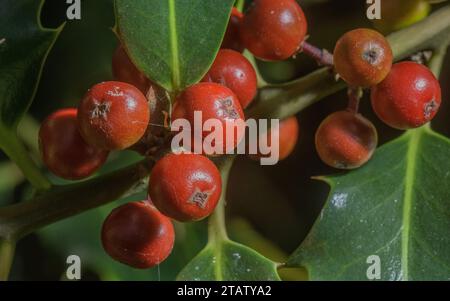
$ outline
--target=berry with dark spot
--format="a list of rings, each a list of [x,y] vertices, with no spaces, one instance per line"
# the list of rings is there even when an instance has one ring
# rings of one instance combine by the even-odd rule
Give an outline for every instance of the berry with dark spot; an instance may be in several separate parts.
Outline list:
[[[216,139],[212,139],[211,143],[216,151],[211,152],[202,148],[201,153],[212,155],[213,154],[224,153],[234,150],[245,134],[245,119],[243,111],[238,98],[229,88],[216,83],[202,82],[189,87],[178,96],[172,114],[172,120],[183,119],[187,120],[190,124],[191,130],[191,145],[184,145],[182,146],[193,153],[195,150],[195,145],[203,146],[204,140],[214,133],[221,130],[214,127],[209,130],[200,130],[199,134],[195,132],[195,116],[201,115],[203,128],[206,122],[213,121],[221,125],[222,129],[221,135],[216,135]]]
[[[441,102],[441,90],[439,82],[430,70],[426,67],[420,64],[413,62],[402,62],[394,64],[391,71],[385,80],[371,89],[371,101],[373,109],[377,115],[383,122],[392,127],[398,129],[407,129],[419,127],[433,119],[439,109]]]
[[[307,30],[307,22],[302,9],[295,0],[254,0],[245,13],[241,26],[240,35],[242,43],[252,54],[261,59],[271,61],[284,60],[294,55],[299,49],[306,36]]]
[[[370,87],[375,85],[382,81],[387,75],[391,69],[393,58],[393,53],[387,40],[379,33],[373,30],[361,28],[350,31],[343,35],[336,44],[334,51],[334,62],[337,73],[352,87]]]
[[[222,188],[221,177],[219,171],[213,162],[206,157],[201,155],[191,154],[168,154],[158,161],[154,167],[151,174],[149,184],[149,194],[155,206],[165,215],[181,222],[194,221],[202,219],[210,215],[215,208],[219,200]]]
[[[101,239],[103,247],[108,254],[114,259],[129,266],[140,269],[147,269],[159,264],[169,256],[173,248],[175,235],[172,221],[167,217],[162,214],[151,204],[146,200],[141,202],[133,202],[125,204],[113,210],[106,219],[103,224],[101,235]]]
[[[214,82],[225,86],[231,89],[235,93],[244,109],[248,106],[255,96],[257,89],[257,78],[255,70],[249,61],[240,53],[229,49],[221,49],[219,52],[213,64],[208,72],[201,81],[206,82]]]
[[[150,119],[150,115],[149,108],[146,97],[135,87],[129,84],[121,82],[110,81],[101,83],[92,87],[84,97],[79,105],[78,121],[82,137],[91,145],[101,149],[112,150],[118,150],[127,148],[137,142],[144,134],[148,126]]]
[[[92,147],[85,142],[79,133],[77,119],[77,109],[71,108],[58,110],[45,119],[40,128],[39,135],[39,146],[43,162],[52,173],[62,178],[72,180],[77,180],[85,178],[91,175],[103,165],[107,158],[109,152]]]
[[[328,116],[320,125],[315,136],[315,145],[319,156],[323,162],[332,167],[342,169],[352,169],[360,167],[370,159],[377,145],[377,132],[373,124],[361,115],[353,112],[345,111],[339,111]]]

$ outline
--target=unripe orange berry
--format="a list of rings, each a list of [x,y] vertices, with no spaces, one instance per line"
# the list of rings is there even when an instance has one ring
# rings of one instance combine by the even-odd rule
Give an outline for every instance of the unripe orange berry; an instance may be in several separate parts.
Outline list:
[[[350,31],[343,35],[336,44],[334,51],[334,62],[337,73],[352,87],[370,87],[375,85],[382,81],[387,75],[391,69],[393,58],[393,54],[390,45],[383,35],[373,30],[361,28]]]
[[[368,161],[371,157],[377,145],[377,132],[373,124],[368,120],[359,114],[347,111],[339,111],[328,116],[320,125],[316,133],[315,139],[316,149],[323,162],[332,167],[342,169],[353,169],[359,167]]]

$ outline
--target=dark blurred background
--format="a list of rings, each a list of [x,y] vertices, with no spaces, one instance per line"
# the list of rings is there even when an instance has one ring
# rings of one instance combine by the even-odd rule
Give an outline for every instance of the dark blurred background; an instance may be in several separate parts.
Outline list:
[[[314,133],[320,122],[329,114],[346,106],[346,93],[344,91],[327,98],[297,115],[300,125],[300,138],[294,154],[275,166],[263,166],[244,157],[238,158],[231,172],[227,203],[228,225],[231,237],[240,242],[251,246],[272,259],[281,261],[299,245],[307,234],[327,198],[328,188],[326,184],[311,179],[311,176],[337,173],[319,161],[314,148]],[[74,254],[81,256],[83,280],[107,279],[112,280],[173,280],[179,271],[206,243],[205,222],[177,226],[177,242],[173,254],[159,267],[146,271],[137,271],[112,261],[103,251],[100,242],[100,228],[105,217],[117,204],[146,197],[142,193],[55,224],[27,237],[19,242],[11,276],[13,280],[52,280],[63,279],[65,273],[67,256]],[[112,0],[82,0],[82,19],[78,21],[68,21],[47,60],[37,94],[28,116],[21,125],[22,137],[37,158],[36,135],[39,121],[53,111],[62,107],[75,106],[89,87],[98,82],[111,79],[111,56],[118,42],[111,29],[114,25]],[[366,1],[359,0],[309,1],[300,1],[308,18],[310,42],[324,48],[332,50],[335,42],[344,32],[357,27],[373,27],[365,16]],[[261,71],[269,82],[282,82],[302,76],[317,68],[316,62],[300,54],[296,59],[278,63],[260,63]],[[2,157],[0,168],[0,204],[26,199],[29,189],[17,170]],[[442,70],[443,105],[433,123],[433,128],[450,137],[449,106],[450,55]],[[67,5],[65,0],[47,0],[43,8],[41,19],[44,26],[54,28],[65,22]],[[382,125],[372,112],[366,93],[361,108],[362,113],[377,126],[381,145],[402,133]],[[100,173],[121,167],[140,159],[136,154],[129,152],[112,155],[109,162]],[[58,183],[65,183],[55,178],[51,179]]]

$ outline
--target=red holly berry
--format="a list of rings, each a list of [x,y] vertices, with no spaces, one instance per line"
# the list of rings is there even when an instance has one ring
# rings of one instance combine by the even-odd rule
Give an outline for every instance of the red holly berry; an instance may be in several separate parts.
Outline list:
[[[132,85],[139,89],[145,96],[152,83],[133,63],[126,52],[123,46],[119,45],[114,53],[112,60],[112,68],[113,76],[116,81],[124,82]]]
[[[71,180],[77,180],[85,178],[91,175],[103,165],[107,158],[108,152],[94,148],[86,143],[82,138],[78,130],[77,117],[77,109],[72,108],[58,110],[45,119],[40,128],[39,135],[39,143],[42,160],[51,172],[60,177]]]
[[[373,30],[361,28],[350,31],[343,35],[336,44],[334,51],[334,62],[337,73],[350,85],[356,87],[370,87],[375,85],[382,81],[387,75],[391,69],[393,58],[392,51],[388,42],[381,34]]]
[[[152,205],[146,201],[140,202],[133,202],[125,204],[113,210],[105,220],[102,227],[101,236],[103,247],[108,254],[114,259],[135,268],[142,269],[150,268],[160,263],[166,259],[171,252],[174,244],[174,228],[170,219],[163,215]]]
[[[307,22],[302,9],[295,0],[280,0],[276,1],[270,0],[254,0],[245,14],[241,26],[240,35],[243,45],[253,54],[260,59],[272,61],[287,59],[296,53],[299,49],[307,33]]]
[[[78,119],[80,128],[80,132],[84,139],[91,145],[101,149],[114,150],[124,149],[134,144],[142,137],[146,130],[149,123],[150,117],[149,109],[146,97],[135,87],[126,83],[110,81],[98,84],[91,88],[81,102],[79,106],[79,110]]]
[[[214,82],[225,86],[231,89],[235,93],[244,109],[246,108],[256,95],[257,87],[257,78],[255,70],[249,61],[241,54],[233,50],[225,49],[219,50],[219,52],[213,64],[208,72],[201,81],[206,82]]]
[[[221,195],[221,188],[222,186],[220,173],[214,163],[207,158],[201,155],[191,154],[168,154],[158,161],[154,167],[151,174],[149,184],[149,194],[155,206],[165,215],[182,222],[200,220],[210,215],[215,208]]]
[[[222,43],[221,48],[232,49],[236,51],[241,52],[244,50],[244,46],[242,44],[240,40],[239,32],[243,17],[243,15],[237,8],[233,7],[228,25],[224,38]]]
[[[394,64],[391,71],[384,81],[371,89],[371,101],[373,109],[379,118],[391,127],[399,129],[407,129],[419,127],[433,119],[439,109],[441,102],[441,90],[439,82],[430,70],[426,67],[420,64],[412,62],[403,62]]]
[[[278,127],[272,127],[268,133],[262,133],[261,135],[267,135],[267,145],[270,146],[272,145],[272,139],[278,139],[279,143],[279,160],[286,159],[293,151],[297,143],[299,134],[299,125],[296,117],[295,116],[287,118],[281,121],[280,122]],[[257,154],[249,157],[256,160],[260,158],[269,156],[269,154],[263,155],[259,149]]]
[[[213,133],[215,129],[209,130],[201,130],[200,135],[200,139],[197,139],[194,130],[195,112],[201,113],[203,125],[206,121],[210,120],[219,122],[222,126],[222,134],[211,142],[213,145],[223,153],[231,151],[236,147],[243,137],[245,133],[244,113],[237,97],[229,88],[215,83],[206,83],[204,82],[193,85],[182,92],[178,97],[172,113],[172,118],[174,121],[180,118],[187,120],[191,125],[192,143],[197,143],[197,145],[203,145],[203,140],[209,135]],[[193,152],[195,148],[184,144],[185,148]],[[210,153],[202,148],[202,153],[214,154],[218,152]],[[234,129],[233,132],[227,131],[227,127]]]
[[[342,169],[353,169],[359,167],[368,161],[371,157],[377,145],[377,133],[375,128],[371,122],[359,114],[347,111],[339,111],[328,116],[321,124],[316,133],[315,139],[316,149],[323,162],[332,167]]]

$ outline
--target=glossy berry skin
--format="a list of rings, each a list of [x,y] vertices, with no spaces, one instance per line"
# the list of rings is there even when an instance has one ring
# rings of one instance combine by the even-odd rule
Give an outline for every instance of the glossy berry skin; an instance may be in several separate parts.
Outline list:
[[[260,133],[267,136],[267,143],[270,147],[272,139],[278,139],[279,143],[279,160],[283,160],[287,158],[294,150],[298,140],[299,134],[299,125],[296,117],[294,116],[280,121],[279,125],[276,129],[272,127],[268,133]],[[258,151],[258,154],[249,156],[251,158],[255,160],[269,155],[264,155]]]
[[[194,221],[202,219],[211,214],[215,208],[219,200],[221,193],[222,185],[220,173],[214,163],[204,156],[193,154],[168,154],[158,161],[154,167],[151,174],[149,184],[149,194],[154,204],[163,214],[181,222]]]
[[[226,49],[231,49],[239,52],[243,52],[244,48],[240,40],[240,36],[239,32],[243,17],[243,15],[237,8],[233,7],[230,18],[224,38],[222,42],[221,48]]]
[[[243,45],[254,55],[262,60],[273,61],[284,60],[294,55],[299,49],[307,33],[307,22],[303,11],[295,0],[254,0],[245,14],[241,26],[240,35]]]
[[[202,141],[195,140],[194,127],[194,117],[195,112],[201,112],[203,124],[209,119],[213,119],[217,120],[222,124],[223,134],[215,142],[218,149],[225,153],[235,148],[241,140],[245,134],[244,114],[238,98],[229,88],[216,83],[210,83],[202,82],[189,87],[182,92],[178,97],[172,113],[172,119],[184,118],[191,124],[192,136],[192,143],[203,143],[204,138],[211,134],[213,131],[202,130],[201,135]],[[231,126],[235,126],[235,132],[229,133],[226,129],[228,123]],[[226,136],[234,135],[233,140],[227,143]],[[188,150],[193,152],[195,148],[188,146],[183,146]]]
[[[328,116],[320,125],[316,133],[315,139],[316,149],[321,160],[329,166],[340,169],[352,169],[360,167],[370,159],[377,145],[377,132],[373,124],[368,120],[359,114],[347,111],[339,111]]]
[[[101,235],[101,239],[103,247],[108,254],[114,259],[129,266],[139,269],[145,269],[150,268],[164,261],[171,253],[174,243],[174,228],[170,219],[162,214],[152,205],[146,200],[141,202],[133,202],[125,204],[113,210],[106,219],[103,224]]]
[[[115,81],[124,82],[132,85],[139,89],[144,95],[146,95],[152,83],[132,62],[122,45],[119,45],[115,51],[112,60],[112,68],[113,76]]]
[[[78,118],[80,130],[82,137],[91,145],[101,149],[112,150],[119,150],[127,148],[137,142],[144,134],[148,126],[150,119],[150,115],[149,108],[146,97],[135,87],[129,84],[121,82],[110,81],[101,83],[96,85],[91,88],[79,104],[79,111]]]
[[[439,109],[441,102],[441,90],[439,82],[430,70],[426,67],[420,64],[413,62],[403,62],[394,64],[391,71],[384,81],[371,89],[371,99],[372,107],[376,114],[383,122],[392,127],[398,129],[407,129],[419,127],[433,119]]]
[[[375,85],[382,81],[387,75],[391,69],[393,58],[393,54],[390,45],[383,35],[373,30],[361,28],[350,31],[343,35],[338,41],[334,50],[334,62],[336,71],[351,87],[370,87]]]
[[[257,89],[257,78],[255,70],[251,64],[241,53],[228,49],[223,49],[219,51],[213,64],[208,72],[201,81],[206,82],[214,82],[225,86],[231,89],[239,99],[241,106],[245,109],[255,97]]]
[[[71,108],[58,110],[45,119],[40,128],[39,135],[39,144],[41,156],[44,163],[51,172],[62,178],[70,180],[77,180],[85,178],[91,175],[102,166],[108,156],[108,151],[100,150],[89,145],[84,141],[79,132],[77,121],[77,109]]]

